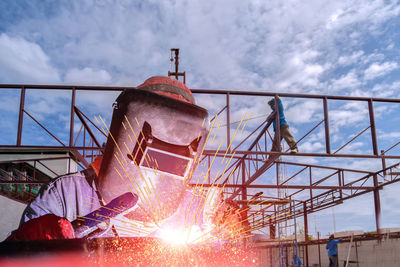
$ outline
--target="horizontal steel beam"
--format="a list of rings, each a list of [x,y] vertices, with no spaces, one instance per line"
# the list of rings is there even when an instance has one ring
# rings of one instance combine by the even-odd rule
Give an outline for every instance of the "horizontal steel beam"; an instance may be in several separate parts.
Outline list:
[[[80,150],[104,150],[104,147],[96,147],[76,146],[53,146],[23,145],[19,146],[13,145],[0,145],[0,153],[5,152],[9,152],[10,149],[19,149],[42,150],[40,151],[47,150],[56,150],[57,152],[61,151]],[[17,153],[20,151],[14,150],[13,151],[13,152]]]
[[[199,94],[210,94],[235,95],[258,96],[265,96],[272,97],[278,95],[281,97],[287,97],[315,99],[342,100],[367,101],[371,100],[375,102],[385,102],[400,103],[400,99],[367,97],[343,96],[312,94],[284,93],[278,93],[271,91],[269,92],[264,90],[260,91],[243,91],[239,90],[217,89],[191,89],[192,93]],[[20,89],[24,87],[26,89],[40,89],[69,90],[73,90],[74,87],[76,91],[77,90],[95,90],[114,91],[133,90],[138,88],[130,86],[93,86],[71,85],[41,85],[9,84],[0,84],[0,88],[9,89]]]
[[[400,155],[376,155],[370,154],[372,155],[350,154],[338,154],[316,153],[296,153],[274,152],[250,151],[241,150],[231,151],[234,152],[236,156],[233,158],[242,158],[236,155],[254,155],[265,156],[269,155],[284,156],[308,157],[334,157],[332,158],[338,157],[343,158],[341,157],[348,158],[377,158],[382,159],[380,158],[391,159],[400,159]],[[207,155],[219,157],[223,157],[230,158],[231,154],[223,150],[215,151],[217,150],[204,150],[203,155]],[[258,160],[256,159],[252,159],[246,158],[249,160]]]
[[[262,184],[257,185],[251,184],[247,185],[233,184],[200,184],[189,184],[189,186],[194,187],[215,187],[236,188],[249,188],[270,189],[311,189],[320,190],[318,189],[327,190],[335,190],[339,189],[344,190],[373,190],[374,188],[375,187],[365,186],[324,186],[320,185],[316,186],[304,185],[281,185],[283,186],[277,185],[260,185]]]

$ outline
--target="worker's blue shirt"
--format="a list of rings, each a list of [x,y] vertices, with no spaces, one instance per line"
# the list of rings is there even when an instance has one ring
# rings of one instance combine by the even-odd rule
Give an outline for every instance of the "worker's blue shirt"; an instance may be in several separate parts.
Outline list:
[[[341,242],[342,240],[342,238],[338,239],[339,240],[334,239],[330,240],[326,245],[326,249],[328,250],[328,256],[337,255],[337,244]]]
[[[282,103],[280,99],[278,99],[279,115],[280,125],[288,124],[287,123],[285,119],[284,110]],[[273,124],[274,131],[276,131],[276,119],[274,119]],[[273,111],[274,112],[275,112],[274,108]]]

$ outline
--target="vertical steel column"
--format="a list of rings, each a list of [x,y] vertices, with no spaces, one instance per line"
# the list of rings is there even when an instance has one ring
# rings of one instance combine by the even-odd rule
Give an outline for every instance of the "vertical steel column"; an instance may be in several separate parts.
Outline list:
[[[382,169],[384,169],[384,173],[383,171],[384,177],[386,177],[387,173],[386,169],[385,171],[386,167],[386,161],[384,155],[385,155],[385,151],[383,150],[381,150],[381,155],[383,156],[382,159]]]
[[[369,99],[368,102],[369,113],[370,119],[371,133],[373,149],[373,153],[374,155],[378,155],[378,148],[376,132],[376,127],[374,118],[373,103],[372,99]]]
[[[243,159],[241,163],[242,173],[242,201],[243,199],[242,209],[244,210],[242,214],[241,212],[241,216],[245,217],[247,220],[247,210],[246,210],[248,206],[247,203],[247,188],[245,184],[246,180],[246,172],[245,174],[246,168],[246,164],[244,160]],[[243,239],[243,246],[247,245],[246,244],[246,239]],[[264,219],[262,222],[263,222],[264,225]]]
[[[308,247],[308,222],[307,207],[306,202],[303,202],[304,216],[304,226],[305,244],[305,266],[309,266],[309,262]]]
[[[76,92],[75,87],[72,88],[71,105],[70,123],[70,133],[69,146],[71,147],[73,146],[73,142],[74,124],[74,116],[75,98]]]
[[[20,99],[19,114],[18,128],[16,145],[19,146],[21,146],[22,131],[23,123],[23,116],[25,99],[25,95],[26,91],[24,86],[22,86],[21,91]]]
[[[378,179],[376,174],[374,174],[373,178],[374,186],[375,188],[373,192],[374,196],[375,217],[376,223],[376,228],[377,234],[380,234],[380,225],[381,213],[380,198],[378,184]]]
[[[243,160],[241,164],[242,170],[242,200],[245,201],[247,200],[247,189],[245,185],[246,180],[246,176],[245,169],[246,171],[245,161]],[[246,204],[243,204],[242,208],[244,208]]]
[[[310,187],[309,191],[310,195],[310,206],[312,210],[313,207],[313,201],[312,186],[312,169],[313,168],[309,167],[309,173]]]
[[[272,245],[269,250],[269,251],[270,256],[269,254],[270,258],[269,256],[270,262],[270,266],[273,266],[272,255]]]
[[[36,160],[34,160],[33,175],[33,180],[37,179],[36,178]]]
[[[227,111],[227,150],[229,146],[229,150],[230,150],[229,143],[230,145],[230,102],[229,95],[230,95],[228,91],[226,95]],[[229,154],[230,151],[229,151],[228,151]]]
[[[275,115],[276,127],[275,136],[275,140],[274,140],[276,148],[278,152],[281,152],[281,142],[280,125],[279,110],[278,99],[278,95],[275,95]]]
[[[276,205],[274,205],[274,217],[275,223],[274,225],[275,229],[275,233],[277,229],[278,231],[278,238],[280,239],[281,236],[279,235],[281,234],[280,223],[277,222],[277,218],[278,218],[277,212],[280,213],[281,211],[281,205],[278,206],[278,211],[276,211]],[[280,164],[278,160],[275,165],[276,167],[276,179],[277,185],[278,187],[280,183]],[[281,188],[280,190],[279,186],[277,189],[277,194],[279,199],[282,197],[280,193]]]
[[[321,267],[321,260],[320,245],[320,234],[321,233],[317,232],[318,244],[318,255],[319,263],[319,267]]]
[[[342,184],[342,179],[344,175],[343,172],[343,170],[339,170],[338,173],[338,183],[339,187],[342,187],[343,183]],[[343,197],[343,194],[342,189],[339,189],[340,199],[344,198]]]
[[[330,140],[329,119],[328,112],[328,108],[327,97],[324,97],[323,100],[324,116],[325,134],[326,152],[328,154],[330,154],[331,153]]]

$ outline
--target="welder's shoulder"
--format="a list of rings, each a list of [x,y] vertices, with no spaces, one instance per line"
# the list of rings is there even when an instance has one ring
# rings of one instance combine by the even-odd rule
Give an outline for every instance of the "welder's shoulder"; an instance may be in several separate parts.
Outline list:
[[[71,206],[76,206],[80,203],[75,203],[78,196],[89,195],[93,190],[88,181],[88,176],[83,172],[74,173],[65,175],[58,177],[43,185],[35,199],[27,206],[22,215],[20,225],[29,220],[35,218],[37,218],[46,214],[54,214],[61,217],[65,217],[69,216],[68,212],[71,208]]]
[[[91,187],[93,183],[93,179],[94,179],[91,174],[85,171],[80,172],[72,173],[60,176],[56,178],[44,185],[41,189],[42,193],[44,191],[50,191],[54,190],[61,191],[67,190],[71,192],[72,189],[76,188],[80,188]]]

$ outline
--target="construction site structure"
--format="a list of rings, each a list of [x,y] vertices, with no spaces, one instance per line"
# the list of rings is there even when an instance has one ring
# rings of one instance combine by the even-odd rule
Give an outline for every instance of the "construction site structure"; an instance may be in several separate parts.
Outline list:
[[[391,128],[386,119],[377,121],[377,112],[382,118],[382,106],[390,108],[392,112],[400,108],[400,99],[289,93],[279,93],[270,91],[192,89],[192,93],[197,97],[211,99],[215,104],[210,112],[211,132],[216,134],[218,140],[222,140],[221,145],[212,142],[212,134],[202,155],[199,170],[193,176],[189,187],[221,188],[224,198],[232,200],[245,209],[253,234],[259,230],[265,234],[253,238],[260,248],[260,256],[272,266],[291,266],[293,249],[298,247],[298,254],[304,266],[321,265],[321,259],[314,256],[324,254],[326,249],[320,244],[327,241],[319,237],[311,239],[309,232],[309,219],[311,214],[346,203],[350,200],[370,193],[373,198],[375,233],[356,234],[350,243],[350,233],[346,240],[356,254],[359,245],[388,240],[399,247],[399,233],[388,233],[381,225],[381,190],[400,181],[400,138],[387,138]],[[109,118],[110,110],[92,110],[79,97],[107,92],[115,95],[124,90],[135,90],[135,87],[54,85],[0,84],[0,93],[13,93],[19,104],[15,111],[17,121],[0,142],[0,195],[27,204],[38,194],[39,186],[59,175],[88,168],[97,156],[103,153],[107,133],[100,122],[95,120],[94,116],[102,115]],[[271,125],[274,119],[279,120],[274,114],[248,115],[239,114],[239,108],[235,103],[250,103],[261,100],[266,104],[269,98],[279,98],[294,106],[315,105],[315,117],[309,121],[304,121],[304,130],[297,130],[297,142],[301,152],[294,154],[277,143],[278,151],[270,152],[272,142]],[[32,94],[42,94],[42,92],[62,93],[69,100],[68,109],[63,115],[69,122],[67,126],[58,124],[58,116],[48,117],[44,121],[32,111]],[[341,107],[356,108],[360,113],[353,116],[362,116],[362,123],[343,123],[338,125],[346,129],[346,139],[332,139],[332,120],[340,115]],[[169,73],[170,76],[187,78],[185,73],[179,73],[177,64],[175,71]],[[302,144],[319,143],[302,151]],[[295,219],[302,221],[301,232]],[[366,165],[352,163],[365,160]],[[31,133],[44,138],[31,138]],[[180,51],[173,50],[177,59]],[[275,135],[281,136],[278,126]],[[245,134],[241,134],[247,122]],[[206,181],[198,182],[206,176]],[[339,250],[347,250],[345,245]]]

